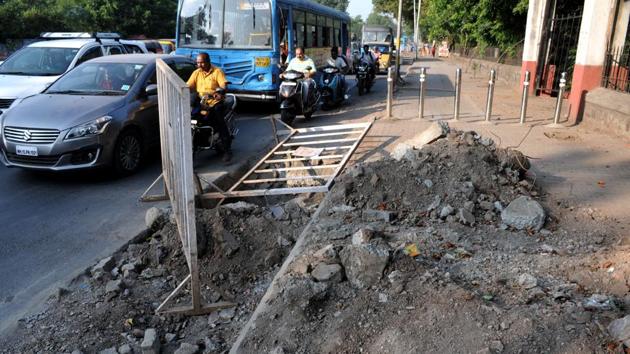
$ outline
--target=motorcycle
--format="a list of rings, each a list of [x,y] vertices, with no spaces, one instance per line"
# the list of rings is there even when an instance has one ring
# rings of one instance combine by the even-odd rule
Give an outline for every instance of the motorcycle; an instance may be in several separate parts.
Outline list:
[[[337,67],[329,65],[323,68],[320,77],[319,88],[320,86],[322,104],[324,109],[332,108],[341,104],[346,98],[344,85],[342,83],[342,79],[341,75],[343,75]]]
[[[206,103],[211,97],[204,96],[199,99],[196,99],[191,110],[191,127],[192,133],[193,155],[200,151],[213,149],[220,153],[223,152],[221,147],[219,134],[217,130],[205,116],[209,108]],[[235,124],[235,111],[237,103],[235,94],[227,94],[221,89],[217,89],[216,92],[224,96],[224,100],[223,104],[225,109],[224,118],[228,130],[233,138],[238,134],[238,130]]]
[[[279,96],[281,100],[280,111],[281,109],[281,121],[290,126],[298,114],[303,114],[306,119],[310,119],[313,114],[318,108],[321,95],[320,95],[313,80],[306,81],[305,76],[302,72],[290,70],[283,73],[283,80],[279,88]],[[310,71],[310,67],[305,69]]]
[[[374,83],[374,76],[372,72],[371,74],[370,64],[365,61],[360,61],[355,70],[356,72],[356,77],[358,90],[358,94],[361,96],[365,93],[369,93],[371,88]]]

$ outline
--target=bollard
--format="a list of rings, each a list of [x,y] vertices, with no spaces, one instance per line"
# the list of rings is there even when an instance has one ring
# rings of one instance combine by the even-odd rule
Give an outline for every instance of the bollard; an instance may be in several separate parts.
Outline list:
[[[387,111],[387,118],[391,118],[392,116],[392,111],[393,89],[392,66],[391,68],[391,65],[388,69],[387,86],[387,103],[386,107]]]
[[[523,88],[522,99],[520,115],[520,123],[522,126],[525,122],[527,108],[528,98],[528,89],[530,82],[530,72],[526,70],[525,74],[525,78],[523,84]]]
[[[419,100],[418,115],[420,119],[422,119],[424,115],[424,105],[425,91],[425,87],[424,83],[426,79],[426,68],[422,67],[424,68],[420,68],[419,90]]]
[[[559,91],[556,106],[554,117],[554,121],[553,124],[548,125],[548,127],[555,128],[559,128],[563,127],[563,126],[559,124],[559,118],[561,113],[562,107],[562,101],[566,85],[566,80],[567,72],[562,72],[561,77],[559,85]]]
[[[493,101],[494,89],[496,74],[496,72],[493,68],[490,72],[490,76],[488,90],[487,101],[485,119],[485,123],[490,123],[491,116],[492,112],[492,105]]]
[[[457,68],[456,71],[455,93],[454,104],[454,114],[453,118],[454,122],[459,120],[460,110],[461,80],[461,76],[462,72],[460,68]]]

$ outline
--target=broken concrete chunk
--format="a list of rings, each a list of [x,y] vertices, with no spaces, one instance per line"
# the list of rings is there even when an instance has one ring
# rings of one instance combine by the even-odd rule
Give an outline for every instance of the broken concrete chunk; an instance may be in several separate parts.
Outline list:
[[[356,210],[356,208],[352,206],[346,205],[338,205],[340,206],[335,206],[330,209],[335,213],[347,213]]]
[[[219,311],[219,318],[226,321],[229,321],[234,318],[236,309],[235,307],[231,307],[231,308],[224,309]]]
[[[134,352],[129,344],[123,344],[125,345],[121,345],[118,349],[118,353],[121,354],[131,354]]]
[[[515,228],[519,230],[530,229],[538,231],[543,227],[546,215],[544,210],[540,204],[529,197],[524,196],[520,196],[509,204],[508,207],[503,210],[501,214],[501,218],[504,224]]]
[[[369,221],[380,221],[391,222],[395,220],[396,218],[397,213],[392,211],[368,209],[363,211],[363,218]]]
[[[343,279],[342,267],[338,264],[330,264],[320,263],[315,267],[311,273],[314,279],[320,282],[330,282],[337,283],[342,281]]]
[[[384,270],[388,263],[390,254],[390,249],[385,245],[380,243],[378,244],[351,245],[345,247],[340,253],[341,259],[347,278],[353,286],[360,289],[369,287],[377,283],[381,278]]]
[[[106,293],[117,293],[121,291],[122,289],[122,280],[118,279],[119,280],[112,280],[107,283],[106,286],[105,291],[106,289]]]
[[[379,179],[378,175],[374,174],[374,176],[373,174],[370,180],[370,184],[373,186],[376,186],[378,184],[379,180]]]
[[[444,206],[446,207],[443,207],[440,213],[440,218],[443,219],[450,215],[452,215],[455,211],[455,210],[452,206],[448,205]]]
[[[100,351],[99,354],[118,354],[118,352],[116,348],[114,347],[110,348],[108,348]]]
[[[338,255],[332,244],[330,244],[320,249],[313,254],[314,257],[321,262],[329,264],[333,264],[338,262],[339,260]]]
[[[610,323],[608,327],[608,330],[610,334],[615,340],[619,342],[623,342],[627,347],[630,347],[630,315],[621,318],[616,320]]]
[[[427,188],[431,189],[433,187],[434,183],[429,179],[425,179],[423,182],[423,183]]]
[[[162,209],[156,207],[152,207],[147,210],[147,211],[145,215],[145,222],[147,229],[151,229],[155,226],[157,222],[164,220],[166,220],[166,211]]]
[[[419,154],[417,150],[421,149],[423,146],[431,143],[447,135],[450,130],[447,123],[442,121],[434,123],[421,133],[406,141],[398,144],[394,149],[391,155],[395,160],[400,161],[403,159],[410,161],[414,161],[418,158]]]
[[[582,304],[585,310],[594,311],[611,311],[617,309],[614,298],[606,295],[600,294],[593,294],[592,296],[584,300]]]
[[[472,226],[475,222],[475,218],[473,214],[469,211],[465,209],[461,208],[458,212],[457,217],[459,222],[462,224]]]
[[[166,343],[170,343],[174,341],[177,337],[177,335],[173,333],[166,333],[165,338]],[[215,313],[217,312],[213,312],[213,314]]]
[[[149,328],[145,330],[144,338],[141,344],[142,354],[160,354],[160,341],[156,329],[152,328]]]
[[[175,354],[195,354],[199,352],[199,347],[196,345],[191,344],[187,343],[182,343],[179,348],[175,351]]]
[[[226,204],[222,205],[221,208],[228,209],[237,212],[246,212],[255,210],[259,207],[258,206],[254,204],[245,202],[243,201],[238,201],[240,202]]]
[[[95,266],[93,266],[91,270],[91,274],[93,275],[97,273],[101,273],[109,272],[113,269],[115,265],[115,261],[113,257],[107,257],[98,262]]]
[[[538,284],[538,280],[533,276],[529,274],[521,274],[518,279],[518,283],[522,288],[527,289],[531,289],[537,286]]]
[[[439,196],[435,196],[433,202],[428,206],[427,211],[429,212],[434,210],[438,208],[441,202],[441,197]]]
[[[368,243],[375,237],[375,232],[372,230],[363,228],[355,232],[352,236],[352,244],[355,245],[367,244]]]

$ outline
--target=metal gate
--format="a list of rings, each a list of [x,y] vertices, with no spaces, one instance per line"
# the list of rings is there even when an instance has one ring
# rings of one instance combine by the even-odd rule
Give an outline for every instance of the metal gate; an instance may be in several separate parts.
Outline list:
[[[567,72],[567,91],[570,90],[571,82],[575,63],[583,9],[580,7],[572,14],[559,17],[556,13],[552,18],[547,21],[544,33],[543,47],[541,51],[541,57],[539,62],[544,64],[538,67],[537,72],[536,88],[538,94],[542,93],[557,96],[559,89],[560,78],[562,72]]]

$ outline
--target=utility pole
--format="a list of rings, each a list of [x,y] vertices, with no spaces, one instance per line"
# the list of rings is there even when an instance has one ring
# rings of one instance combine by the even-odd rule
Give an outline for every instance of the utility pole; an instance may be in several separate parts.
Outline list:
[[[417,52],[418,54],[418,19],[416,11],[416,5],[415,0],[413,2],[414,7],[413,8],[413,29],[414,27],[413,39],[416,48],[414,56],[415,60],[419,59],[418,58]]]
[[[417,21],[416,25],[417,27],[417,37],[416,39],[418,47],[421,43],[420,21],[421,10],[422,0],[418,0],[417,13],[417,17],[416,15]]]
[[[397,81],[400,76],[400,63],[401,45],[401,41],[402,19],[402,0],[399,0],[398,14],[397,27],[397,37],[396,60],[396,79]]]

